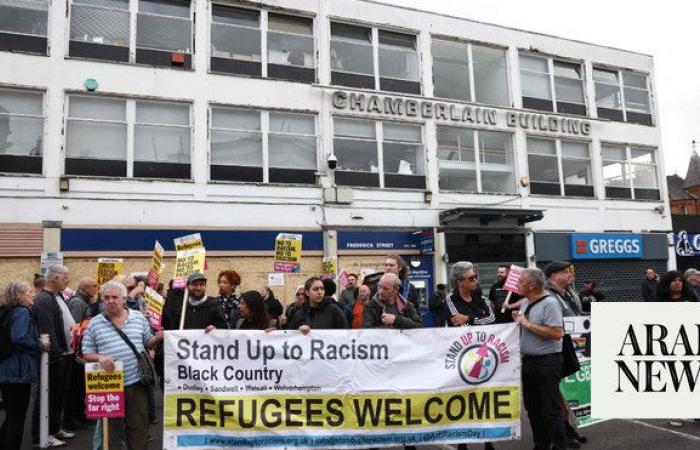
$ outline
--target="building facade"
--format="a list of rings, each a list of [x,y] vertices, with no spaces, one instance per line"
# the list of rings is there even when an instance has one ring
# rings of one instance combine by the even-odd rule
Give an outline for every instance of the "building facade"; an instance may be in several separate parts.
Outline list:
[[[94,272],[95,256],[125,257],[129,270],[145,270],[155,238],[172,250],[171,237],[201,230],[212,270],[230,266],[243,272],[244,287],[260,287],[270,270],[276,232],[303,233],[302,274],[287,276],[286,299],[305,275],[320,272],[322,256],[338,256],[338,268],[357,273],[379,267],[384,253],[397,252],[412,260],[428,295],[434,283],[444,281],[450,263],[464,259],[478,263],[483,284],[488,285],[498,263],[541,264],[556,258],[575,258],[580,272],[627,301],[637,294],[618,273],[624,267],[634,280],[647,265],[661,271],[676,264],[668,235],[671,231],[651,56],[442,15],[359,0],[339,1],[286,0],[266,1],[72,0],[66,3],[37,0],[0,0],[0,125],[0,240],[12,243],[0,250],[5,271],[0,279],[33,273],[38,265],[37,249],[60,251],[77,272]],[[602,247],[583,251],[582,242],[602,242]],[[421,237],[431,235],[432,245],[420,245]]]

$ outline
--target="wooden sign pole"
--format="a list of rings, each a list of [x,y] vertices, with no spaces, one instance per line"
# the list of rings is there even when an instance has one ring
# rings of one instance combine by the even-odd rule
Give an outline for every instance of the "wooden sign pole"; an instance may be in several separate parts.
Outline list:
[[[108,419],[106,418],[102,418],[102,424],[103,446],[103,450],[109,450],[109,432]]]
[[[188,287],[185,287],[182,306],[180,324],[179,329],[182,330],[184,329],[185,320],[186,312],[186,308],[188,301]]]

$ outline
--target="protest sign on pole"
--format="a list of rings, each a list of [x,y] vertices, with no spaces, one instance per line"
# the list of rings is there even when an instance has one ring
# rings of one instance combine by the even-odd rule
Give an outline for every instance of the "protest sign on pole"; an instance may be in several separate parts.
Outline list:
[[[513,293],[521,295],[519,288],[519,282],[524,268],[515,265],[511,265],[509,269],[508,275],[503,287],[504,290],[508,291],[508,293],[501,309],[502,314],[506,312],[506,307],[510,302],[511,297]]]
[[[85,414],[87,418],[93,420],[101,418],[107,418],[124,417],[125,411],[124,376],[122,361],[115,361],[115,370],[109,371],[105,370],[99,363],[85,363],[85,380],[86,394],[85,403],[86,409]]]
[[[195,249],[177,252],[173,281],[173,287],[178,288],[184,288],[187,284],[187,277],[193,273],[198,272],[204,272],[204,263],[206,252],[205,248],[195,248]]]
[[[123,258],[99,258],[97,266],[97,283],[98,287],[109,281],[119,274],[123,272]]]
[[[202,239],[200,233],[195,233],[188,235],[184,236],[174,239],[174,243],[176,252],[191,250],[196,248],[200,248],[204,247]]]
[[[365,330],[360,334],[347,330],[315,330],[307,337],[296,331],[242,331],[235,333],[216,330],[206,334],[198,330],[172,331],[165,335],[164,448],[175,449],[235,448],[300,449],[362,448],[439,443],[469,443],[520,438],[520,374],[519,329],[514,323],[479,327],[405,330]]]
[[[328,279],[335,280],[337,272],[337,257],[333,256],[329,257],[324,257],[322,261],[322,274],[321,279]]]
[[[148,273],[147,277],[148,281],[148,285],[153,289],[157,288],[158,283],[163,267],[162,261],[164,253],[164,249],[158,241],[155,241],[155,244],[152,259],[151,266]]]
[[[565,331],[571,335],[581,367],[578,372],[563,379],[560,384],[560,389],[572,412],[578,421],[578,426],[587,426],[602,420],[591,416],[591,334],[591,316],[585,316],[564,317]]]
[[[302,234],[291,234],[281,233],[277,235],[275,242],[275,252],[273,268],[273,272],[300,272],[300,266],[302,247]]]
[[[148,287],[147,286],[143,294],[146,306],[146,314],[153,329],[160,330],[162,325],[162,314],[164,303],[165,302],[162,296],[152,288]]]
[[[51,265],[57,265],[55,264],[63,265],[63,254],[60,252],[43,252],[41,256],[40,267],[40,274],[45,276],[48,269]]]

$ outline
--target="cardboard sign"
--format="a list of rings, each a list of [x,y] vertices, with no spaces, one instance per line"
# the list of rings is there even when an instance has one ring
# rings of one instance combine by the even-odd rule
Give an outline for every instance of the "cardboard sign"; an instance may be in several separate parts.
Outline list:
[[[177,252],[177,256],[173,280],[173,287],[180,288],[187,286],[187,277],[193,273],[198,272],[204,272],[206,250],[200,247],[190,250]]]
[[[164,249],[157,240],[155,243],[151,266],[149,270],[147,278],[148,280],[148,285],[153,289],[157,288],[158,283],[163,267],[162,261],[164,253]]]
[[[59,265],[63,265],[63,254],[60,252],[43,252],[41,256],[40,269],[40,275],[46,275],[47,271],[50,266],[58,264]]]
[[[337,271],[337,257],[334,256],[330,257],[324,257],[322,263],[322,279],[328,279],[335,280]]]
[[[302,234],[289,234],[281,233],[277,235],[275,242],[275,254],[273,268],[274,272],[300,272],[300,265],[302,246]]]
[[[123,365],[121,361],[115,361],[115,370],[111,371],[107,371],[98,363],[86,363],[85,368],[85,374],[86,396],[85,400],[86,410],[85,412],[88,419],[109,418],[124,417],[125,411],[124,378]]]
[[[97,266],[97,282],[98,286],[101,286],[108,281],[112,280],[116,276],[123,272],[123,258],[99,258]]]
[[[165,302],[162,296],[150,287],[146,287],[144,294],[143,294],[146,306],[146,312],[149,322],[154,330],[161,330],[163,306]]]
[[[177,252],[195,249],[196,248],[202,248],[204,247],[202,239],[200,233],[195,233],[193,234],[184,236],[179,238],[175,238],[174,241],[175,249]]]
[[[347,286],[348,282],[348,274],[346,270],[343,270],[338,276],[338,281],[337,279],[338,284],[344,288]]]
[[[521,296],[518,285],[521,276],[524,268],[515,265],[511,265],[510,267],[508,276],[504,284],[503,289],[514,293]]]
[[[269,273],[268,276],[268,286],[284,286],[285,282],[284,277],[284,273]]]

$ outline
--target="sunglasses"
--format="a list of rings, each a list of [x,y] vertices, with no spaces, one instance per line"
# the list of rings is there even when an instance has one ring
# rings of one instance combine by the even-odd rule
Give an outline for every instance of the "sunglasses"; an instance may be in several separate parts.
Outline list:
[[[472,282],[478,280],[478,276],[474,275],[471,276],[462,278],[464,279],[462,280],[467,280]]]

